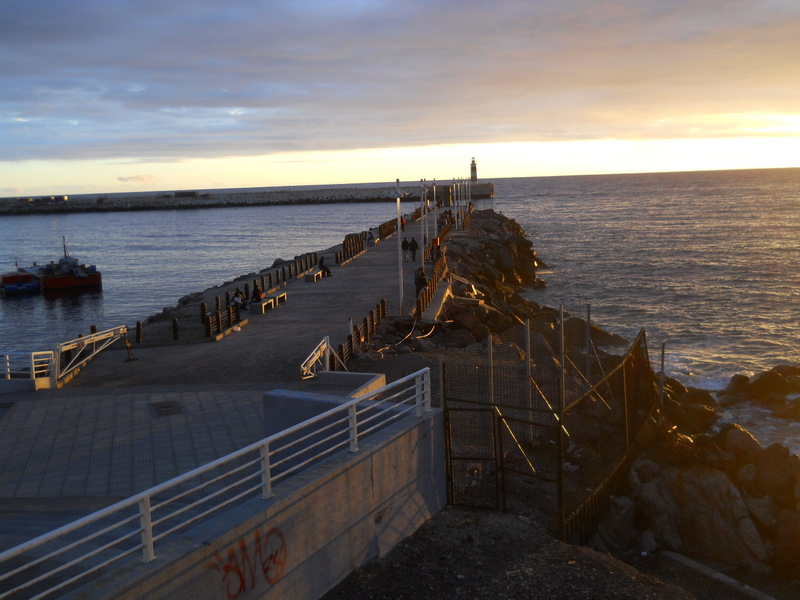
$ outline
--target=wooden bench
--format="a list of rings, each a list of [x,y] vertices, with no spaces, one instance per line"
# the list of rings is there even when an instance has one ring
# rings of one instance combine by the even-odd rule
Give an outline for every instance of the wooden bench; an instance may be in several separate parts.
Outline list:
[[[278,292],[261,297],[261,300],[255,300],[250,302],[248,307],[250,312],[260,312],[261,314],[265,314],[267,310],[270,310],[286,302],[288,297],[286,292]]]
[[[322,279],[324,275],[324,272],[319,270],[315,270],[305,274],[304,278],[307,283],[313,283],[318,281]]]

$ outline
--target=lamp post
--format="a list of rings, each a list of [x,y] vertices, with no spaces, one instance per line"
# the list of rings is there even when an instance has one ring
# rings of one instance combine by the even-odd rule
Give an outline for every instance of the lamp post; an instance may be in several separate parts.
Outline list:
[[[401,210],[401,203],[399,177],[397,180],[397,197],[396,201],[397,209],[397,221],[396,225],[397,239],[398,265],[399,302],[399,311],[401,316],[404,315],[403,309],[404,297],[403,265],[402,246]]]

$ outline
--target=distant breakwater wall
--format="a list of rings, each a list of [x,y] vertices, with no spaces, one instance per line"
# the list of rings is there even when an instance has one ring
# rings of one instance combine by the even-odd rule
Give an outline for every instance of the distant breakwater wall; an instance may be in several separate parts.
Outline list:
[[[61,196],[41,198],[10,198],[0,201],[0,215],[51,213],[192,209],[218,207],[336,203],[386,202],[395,201],[398,196],[397,186],[381,187],[344,187],[296,190],[268,190],[227,192],[223,191],[182,191],[133,194],[84,195],[71,197]],[[400,188],[400,195],[405,199],[419,197],[419,188]]]

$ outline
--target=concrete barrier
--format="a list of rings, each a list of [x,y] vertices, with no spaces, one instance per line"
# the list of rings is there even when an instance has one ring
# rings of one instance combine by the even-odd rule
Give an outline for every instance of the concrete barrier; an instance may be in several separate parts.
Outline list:
[[[103,576],[64,598],[132,600],[188,598],[313,600],[320,597],[354,569],[376,556],[383,556],[445,505],[446,499],[442,412],[435,410],[421,418],[407,418],[387,428],[362,443],[357,453],[344,452],[276,486],[270,500],[252,499],[189,531],[161,549],[155,562],[147,563],[131,561],[125,568]]]

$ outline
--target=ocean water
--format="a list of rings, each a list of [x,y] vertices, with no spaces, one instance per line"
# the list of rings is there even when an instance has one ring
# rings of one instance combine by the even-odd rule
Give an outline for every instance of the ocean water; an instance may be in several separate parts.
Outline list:
[[[783,169],[630,175],[514,179],[497,181],[493,207],[518,221],[530,235],[541,257],[552,269],[542,276],[550,283],[546,291],[530,293],[530,298],[552,306],[590,304],[594,322],[632,339],[641,327],[647,330],[651,358],[656,358],[665,342],[667,371],[690,385],[712,389],[723,387],[735,372],[753,373],[781,363],[800,361],[800,169]]]

